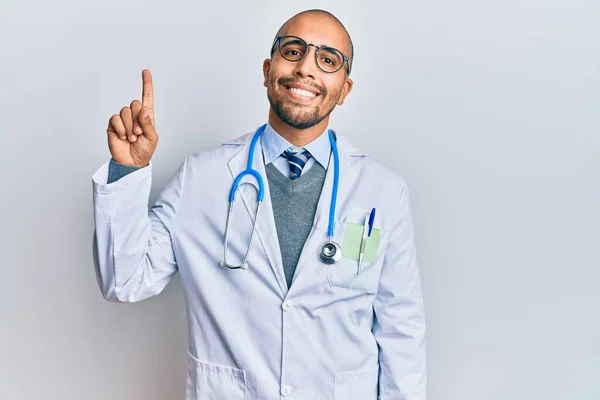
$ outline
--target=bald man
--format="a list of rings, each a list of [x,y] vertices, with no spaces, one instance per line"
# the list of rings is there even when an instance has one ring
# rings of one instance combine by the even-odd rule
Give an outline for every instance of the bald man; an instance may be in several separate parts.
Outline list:
[[[293,16],[278,30],[262,68],[270,106],[267,122],[259,128],[214,148],[188,156],[152,207],[148,209],[153,154],[159,139],[155,129],[153,80],[149,70],[142,71],[142,101],[135,100],[110,118],[107,133],[111,157],[93,176],[96,264],[102,295],[111,302],[136,302],[161,293],[176,272],[180,272],[188,320],[189,338],[186,400],[378,400],[426,400],[425,319],[408,193],[405,181],[393,170],[355,147],[343,136],[329,129],[329,117],[336,105],[342,105],[353,88],[351,74],[354,49],[349,33],[338,19],[324,10],[309,10]],[[251,183],[231,189],[237,182]]]

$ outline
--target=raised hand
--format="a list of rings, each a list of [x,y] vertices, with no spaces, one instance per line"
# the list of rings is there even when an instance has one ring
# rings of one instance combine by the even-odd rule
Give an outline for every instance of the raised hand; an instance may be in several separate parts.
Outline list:
[[[113,159],[121,164],[138,167],[144,167],[148,165],[158,142],[158,136],[155,129],[154,110],[154,93],[152,76],[149,70],[145,69],[142,72],[143,87],[142,92],[142,103],[138,100],[132,101],[129,107],[123,107],[119,114],[115,114],[110,118],[107,130],[109,149]]]

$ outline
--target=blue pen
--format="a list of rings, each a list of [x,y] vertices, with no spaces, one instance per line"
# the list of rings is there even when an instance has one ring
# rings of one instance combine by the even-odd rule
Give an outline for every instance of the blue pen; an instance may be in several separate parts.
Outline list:
[[[366,216],[364,221],[363,228],[363,235],[361,240],[361,244],[359,252],[357,275],[361,272],[360,271],[365,251],[366,244],[367,240],[366,241],[367,237],[370,237],[372,231],[375,214],[375,207],[371,211],[370,215]],[[368,231],[367,229],[368,226]]]
[[[368,235],[370,238],[372,232],[375,215],[376,209],[374,208],[372,208],[369,219],[369,228]]]

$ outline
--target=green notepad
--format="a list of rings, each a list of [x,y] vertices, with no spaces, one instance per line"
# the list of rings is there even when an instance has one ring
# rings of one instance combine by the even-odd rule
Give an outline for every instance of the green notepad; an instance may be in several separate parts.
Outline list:
[[[359,256],[363,231],[363,225],[351,222],[346,222],[346,230],[344,234],[342,249],[342,255],[347,258],[358,260]],[[370,237],[367,237],[366,242],[365,250],[363,258],[363,263],[371,263],[376,261],[378,253],[378,249],[381,233],[380,229],[373,228]]]

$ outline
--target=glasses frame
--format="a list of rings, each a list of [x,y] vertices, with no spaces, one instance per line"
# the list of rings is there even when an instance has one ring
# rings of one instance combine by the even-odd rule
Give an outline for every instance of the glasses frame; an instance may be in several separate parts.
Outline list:
[[[340,51],[332,47],[324,45],[320,46],[308,43],[303,39],[299,37],[291,35],[286,35],[282,36],[277,36],[274,41],[271,50],[271,58],[275,51],[275,47],[278,47],[278,51],[281,56],[286,60],[292,62],[297,62],[303,59],[309,52],[309,47],[312,46],[316,48],[315,55],[315,62],[317,66],[322,72],[327,73],[335,73],[341,70],[345,63],[347,67],[347,72],[350,76],[351,68],[351,59],[344,54]],[[306,45],[307,50],[302,56],[299,60],[290,60],[283,55],[281,51],[281,39],[291,38],[298,39]],[[318,55],[321,49],[326,49],[335,51],[342,55],[343,61],[338,69],[334,71],[326,71],[319,65],[318,60]]]

